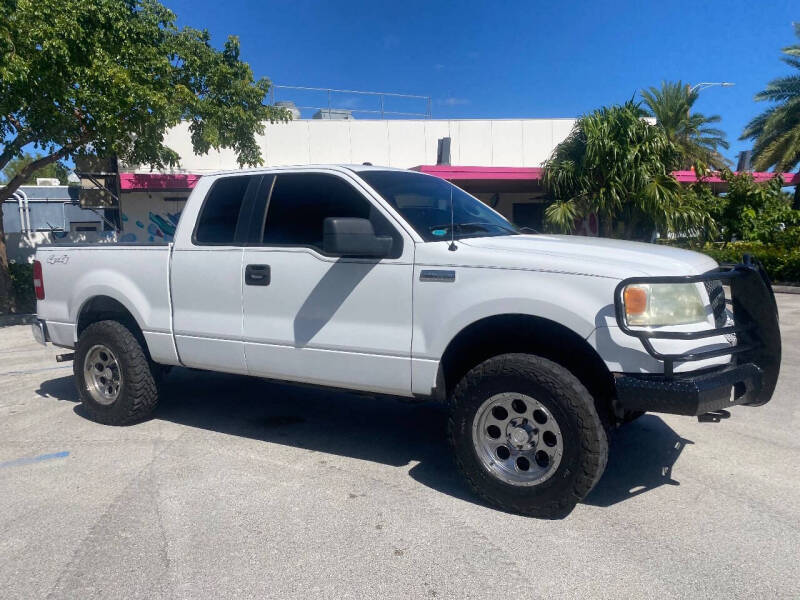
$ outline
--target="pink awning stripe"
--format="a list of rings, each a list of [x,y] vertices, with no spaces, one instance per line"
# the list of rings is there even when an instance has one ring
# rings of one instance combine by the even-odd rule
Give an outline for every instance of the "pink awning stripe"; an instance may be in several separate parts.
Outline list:
[[[413,168],[413,170],[438,176],[452,181],[463,180],[542,180],[543,168],[521,167],[491,167],[469,166],[433,165],[421,165]],[[698,181],[694,171],[676,171],[672,173],[680,183],[690,183]],[[800,173],[783,173],[785,185],[800,185]],[[753,172],[752,174],[756,182],[766,182],[777,174],[769,172]],[[724,183],[721,177],[715,174],[703,178],[704,181],[711,183]]]
[[[420,165],[411,169],[450,180],[541,180],[543,169],[538,167],[493,167],[471,166],[431,165]]]
[[[120,187],[123,191],[146,190],[189,190],[194,187],[201,176],[196,174],[168,174],[152,173],[148,174],[134,173],[120,173]]]
[[[505,180],[517,180],[538,181],[542,179],[543,169],[536,167],[496,167],[433,165],[420,165],[412,169],[453,181],[475,180],[480,181]],[[120,188],[125,191],[146,190],[191,190],[202,176],[198,174],[120,173]],[[692,183],[698,181],[694,171],[676,171],[672,174],[681,183]],[[796,173],[783,173],[785,185],[800,185],[800,172]],[[774,177],[776,173],[766,172],[753,172],[752,175],[757,182],[764,182]],[[702,179],[709,183],[724,183],[720,176],[715,174]]]

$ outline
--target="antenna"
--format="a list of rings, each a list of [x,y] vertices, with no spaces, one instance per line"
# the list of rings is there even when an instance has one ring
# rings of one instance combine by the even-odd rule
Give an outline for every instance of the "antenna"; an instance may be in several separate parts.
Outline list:
[[[448,251],[456,251],[457,247],[454,242],[455,238],[454,212],[453,197],[453,184],[450,184],[450,204],[451,220],[450,224],[451,238],[450,244],[448,247]]]

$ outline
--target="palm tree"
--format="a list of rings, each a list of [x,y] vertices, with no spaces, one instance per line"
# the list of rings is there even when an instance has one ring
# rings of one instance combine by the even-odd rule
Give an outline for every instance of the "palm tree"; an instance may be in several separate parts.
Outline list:
[[[681,167],[686,168],[694,167],[701,171],[709,167],[718,170],[728,166],[728,161],[720,155],[719,148],[728,149],[729,145],[724,132],[718,128],[708,126],[722,121],[719,115],[706,116],[700,113],[692,113],[691,109],[698,97],[698,92],[691,89],[680,81],[668,82],[663,81],[660,88],[653,87],[640,91],[645,105],[649,108],[648,115],[655,118],[659,126],[663,128],[671,142],[676,145],[683,157]]]
[[[780,172],[790,171],[800,163],[800,43],[781,49],[784,55],[781,60],[798,71],[798,73],[775,79],[768,83],[767,87],[755,96],[755,101],[767,101],[775,104],[752,120],[745,128],[740,139],[754,139],[754,167],[760,171],[773,167]],[[800,208],[800,185],[795,192],[795,208]],[[795,33],[800,39],[800,23],[794,23]]]
[[[555,228],[564,231],[572,231],[577,220],[594,213],[601,219],[603,236],[613,236],[616,220],[625,222],[625,237],[632,238],[639,224],[659,227],[662,231],[687,231],[704,227],[710,222],[707,212],[701,207],[689,202],[671,172],[680,164],[681,156],[679,150],[662,129],[644,121],[641,106],[629,100],[626,104],[602,108],[580,118],[568,138],[556,147],[551,157],[544,165],[543,183],[555,201],[545,211],[546,220]]]

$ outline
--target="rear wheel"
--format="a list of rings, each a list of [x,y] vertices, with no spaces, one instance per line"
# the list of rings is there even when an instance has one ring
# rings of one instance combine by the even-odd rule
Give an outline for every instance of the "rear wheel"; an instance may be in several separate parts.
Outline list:
[[[492,504],[508,511],[544,518],[565,517],[598,481],[606,466],[608,449],[606,433],[597,414],[592,397],[581,383],[567,369],[542,357],[523,354],[506,354],[489,359],[469,371],[458,385],[451,399],[449,434],[457,465],[476,494]]]
[[[156,371],[139,342],[129,329],[119,322],[107,320],[90,324],[81,335],[77,344],[73,367],[75,379],[83,405],[92,419],[105,424],[124,425],[143,420],[152,412],[158,402],[158,394],[155,375]]]

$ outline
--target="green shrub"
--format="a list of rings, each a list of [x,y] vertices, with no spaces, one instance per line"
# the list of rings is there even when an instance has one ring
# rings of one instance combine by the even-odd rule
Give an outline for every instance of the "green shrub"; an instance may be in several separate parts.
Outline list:
[[[28,263],[11,263],[9,267],[15,298],[15,311],[18,313],[33,313],[36,309],[36,304],[35,293],[33,285],[33,265]]]
[[[800,248],[790,248],[772,245],[767,245],[756,242],[736,242],[725,245],[711,244],[691,247],[691,249],[707,254],[719,262],[741,262],[743,254],[750,254],[759,260],[764,266],[769,276],[773,281],[782,282],[800,283]]]

